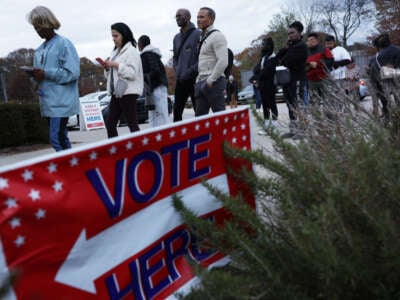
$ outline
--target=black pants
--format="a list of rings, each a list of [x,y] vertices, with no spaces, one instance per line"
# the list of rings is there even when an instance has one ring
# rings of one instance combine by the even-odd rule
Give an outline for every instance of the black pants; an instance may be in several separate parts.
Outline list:
[[[377,81],[372,81],[375,88],[376,88],[376,92],[379,100],[381,101],[382,107],[382,115],[386,117],[388,117],[389,116],[388,103],[387,97],[383,87],[381,83]]]
[[[286,102],[288,107],[290,120],[296,120],[297,118],[296,111],[298,106],[297,99],[297,81],[292,81],[283,87],[283,91]]]
[[[191,97],[191,100],[193,105],[193,109],[195,109],[194,85],[194,80],[177,80],[175,90],[175,96],[173,114],[173,120],[174,122],[181,121],[183,113],[188,97]]]
[[[272,114],[272,118],[273,120],[277,120],[278,115],[278,111],[276,103],[276,97],[275,93],[276,91],[276,87],[272,84],[267,84],[269,85],[261,86],[260,89],[262,102],[263,110],[264,120],[269,120],[270,116],[270,111]]]
[[[114,96],[112,96],[109,106],[109,112],[106,124],[107,132],[109,138],[113,137],[118,136],[117,125],[122,113],[125,115],[127,122],[129,128],[131,132],[139,131],[138,120],[137,122],[136,101],[139,95],[133,94],[124,95],[122,98],[117,98]]]

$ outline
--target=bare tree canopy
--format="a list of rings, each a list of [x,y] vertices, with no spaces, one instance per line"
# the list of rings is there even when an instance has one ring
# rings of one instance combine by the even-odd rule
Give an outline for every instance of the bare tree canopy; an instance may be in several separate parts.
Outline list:
[[[305,29],[305,33],[309,33],[316,30],[318,23],[320,19],[320,13],[318,9],[318,2],[322,1],[310,0],[304,0],[300,1],[296,0],[287,0],[287,2],[283,5],[282,10],[283,14],[287,16],[291,16],[295,19],[299,21],[303,24]]]
[[[348,40],[360,27],[363,23],[372,20],[374,16],[374,6],[372,0],[315,0],[316,5],[321,17],[321,21],[326,30],[330,31],[335,36],[337,40],[342,42],[343,46],[347,46]]]

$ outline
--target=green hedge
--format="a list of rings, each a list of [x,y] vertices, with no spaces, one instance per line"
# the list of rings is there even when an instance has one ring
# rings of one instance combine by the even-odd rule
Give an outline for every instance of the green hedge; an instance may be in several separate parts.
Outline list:
[[[0,148],[41,143],[48,143],[48,127],[47,122],[40,114],[40,109],[38,104],[17,104],[12,103],[8,104],[4,104],[0,105]]]

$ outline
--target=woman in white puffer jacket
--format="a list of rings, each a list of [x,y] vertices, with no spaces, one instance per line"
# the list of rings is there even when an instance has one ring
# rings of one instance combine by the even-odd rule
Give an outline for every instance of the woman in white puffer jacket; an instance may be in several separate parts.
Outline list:
[[[119,119],[122,113],[124,113],[131,133],[139,130],[136,111],[136,100],[143,92],[143,73],[141,59],[136,47],[136,42],[130,29],[125,23],[116,23],[111,26],[112,36],[115,46],[109,58],[105,61],[103,65],[107,79],[107,89],[111,97],[108,117],[106,121],[107,134],[109,138],[118,136],[117,125]]]

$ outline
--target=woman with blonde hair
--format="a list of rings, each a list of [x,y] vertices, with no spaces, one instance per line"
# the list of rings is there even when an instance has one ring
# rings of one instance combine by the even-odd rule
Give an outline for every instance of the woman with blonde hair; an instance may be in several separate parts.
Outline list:
[[[111,26],[111,33],[115,45],[109,59],[102,63],[105,70],[105,74],[107,78],[107,89],[111,96],[108,118],[106,122],[107,133],[109,138],[118,136],[117,125],[119,119],[122,113],[124,113],[131,133],[139,130],[136,109],[136,100],[143,92],[143,74],[141,58],[136,48],[136,42],[130,29],[125,23],[116,23]]]
[[[27,19],[41,38],[45,40],[35,51],[34,56],[34,62],[33,77],[38,83],[38,88],[41,112],[42,116],[47,118],[49,126],[49,136],[50,142],[54,149],[58,151],[71,148],[66,125],[70,116],[75,115],[79,113],[79,102],[78,81],[80,73],[80,60],[74,45],[67,39],[57,34],[55,30],[59,29],[61,25],[51,10],[43,6],[37,6],[28,14]]]

